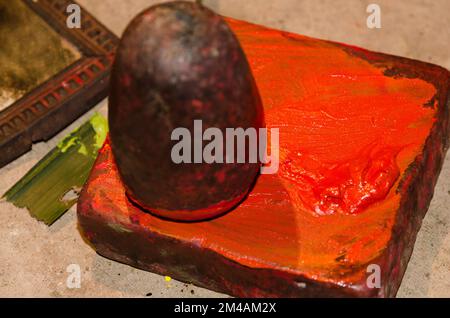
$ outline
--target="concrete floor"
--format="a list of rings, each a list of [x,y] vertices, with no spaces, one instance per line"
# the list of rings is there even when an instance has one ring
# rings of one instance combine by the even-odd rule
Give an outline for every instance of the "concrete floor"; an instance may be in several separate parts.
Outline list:
[[[98,256],[81,238],[77,229],[74,207],[50,228],[32,219],[26,211],[20,210],[5,202],[0,202],[0,296],[51,297],[75,296],[114,297],[212,297],[221,295],[110,261]],[[372,50],[410,57],[438,64],[450,69],[450,21],[447,16],[450,11],[450,1],[446,0],[380,0],[374,1],[340,0],[205,0],[205,4],[223,14],[310,36],[362,46]],[[398,297],[450,297],[450,156],[447,156],[430,208],[418,237],[414,252],[399,292]],[[159,1],[145,0],[78,0],[81,4],[119,36],[129,20],[142,9]],[[34,145],[32,151],[0,170],[0,194],[10,187],[69,132],[87,119],[91,112],[81,118],[49,142]],[[366,6],[373,1],[379,4],[382,11],[382,29],[368,29],[366,25]],[[81,269],[81,289],[67,289],[66,281],[69,274],[65,271],[70,264],[78,264]],[[106,114],[106,100],[94,109]]]

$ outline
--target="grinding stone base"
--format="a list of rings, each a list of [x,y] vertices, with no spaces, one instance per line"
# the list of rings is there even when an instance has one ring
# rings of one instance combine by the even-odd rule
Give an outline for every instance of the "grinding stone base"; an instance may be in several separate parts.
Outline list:
[[[298,81],[313,61],[330,74],[343,71],[334,56],[343,59],[347,65],[358,65],[360,74],[381,73],[373,78],[386,80],[381,89],[367,77],[365,85],[379,94],[371,96],[374,103],[394,97],[388,92],[397,90],[391,79],[417,79],[415,86],[402,87],[402,92],[413,101],[418,110],[424,107],[433,111],[434,120],[421,149],[400,175],[401,182],[393,190],[393,194],[399,201],[398,205],[387,211],[389,222],[382,218],[364,218],[376,214],[377,205],[370,212],[364,211],[361,218],[351,216],[351,225],[345,217],[334,219],[335,224],[323,221],[319,226],[312,217],[302,214],[277,176],[262,175],[246,200],[235,210],[217,219],[205,222],[185,224],[161,220],[139,209],[128,200],[117,171],[108,140],[101,151],[78,203],[78,219],[81,232],[98,253],[108,258],[142,269],[239,297],[395,297],[411,255],[416,237],[431,200],[449,143],[449,71],[430,64],[368,51],[340,44],[307,38],[236,21],[228,20],[240,39],[255,74],[263,99],[272,103],[270,107],[280,106],[274,102],[278,90],[272,90],[272,77],[267,77],[264,69],[270,65],[272,74],[288,63],[298,63],[295,75]],[[367,267],[372,264],[380,265],[381,272],[381,288],[370,288],[367,283]],[[425,104],[417,102],[417,89],[432,84],[436,89],[436,95]],[[311,237],[318,231],[319,244],[306,253],[300,249],[311,244]],[[335,77],[333,84],[345,90],[350,82],[344,77]],[[323,249],[333,250],[326,262],[316,257]],[[356,245],[361,255],[349,257],[347,251]],[[287,102],[297,97],[296,92],[285,89]],[[363,237],[359,234],[368,228],[374,228],[372,235]],[[272,54],[272,43],[278,43],[283,50]],[[318,62],[317,55],[321,49],[327,52]],[[392,108],[405,106],[391,100]],[[320,96],[326,100],[333,100],[333,96]],[[372,243],[376,244],[376,248],[365,248]],[[379,239],[378,233],[383,234],[387,239]],[[277,85],[281,89],[291,82]],[[275,111],[265,104],[266,111]],[[312,225],[312,229],[304,235],[305,230]],[[327,232],[329,236],[323,236],[321,231]],[[318,85],[313,80],[309,85]],[[307,87],[312,91],[318,87]],[[415,113],[410,104],[409,111]]]

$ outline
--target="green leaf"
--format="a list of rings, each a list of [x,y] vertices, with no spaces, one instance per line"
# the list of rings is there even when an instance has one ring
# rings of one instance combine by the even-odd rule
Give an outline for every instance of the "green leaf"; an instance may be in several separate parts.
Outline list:
[[[76,203],[80,191],[87,179],[98,153],[107,135],[108,127],[106,119],[102,115],[95,113],[92,118],[66,137],[39,162],[19,181],[2,196],[19,208],[27,208],[32,216],[48,225],[52,224]]]

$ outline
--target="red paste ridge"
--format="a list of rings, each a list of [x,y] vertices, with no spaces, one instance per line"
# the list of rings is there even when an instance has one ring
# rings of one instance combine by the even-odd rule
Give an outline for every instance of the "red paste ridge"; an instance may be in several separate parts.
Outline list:
[[[399,151],[391,147],[375,147],[362,151],[361,155],[350,161],[333,164],[323,164],[312,157],[296,153],[289,153],[284,161],[280,163],[280,176],[295,184],[298,194],[303,206],[318,215],[330,215],[335,213],[348,214],[356,214],[363,211],[372,204],[384,200],[400,175],[400,171],[396,161],[396,157]]]

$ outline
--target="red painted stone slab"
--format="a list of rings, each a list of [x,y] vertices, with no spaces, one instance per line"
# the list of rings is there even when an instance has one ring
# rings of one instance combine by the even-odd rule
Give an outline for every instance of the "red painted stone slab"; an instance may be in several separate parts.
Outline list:
[[[416,236],[428,207],[449,142],[449,108],[448,104],[449,72],[438,66],[343,45],[309,38],[229,19],[229,24],[240,40],[251,65],[263,101],[267,127],[280,129],[280,169],[276,175],[261,175],[248,197],[239,207],[222,217],[202,223],[176,223],[158,219],[128,202],[107,141],[102,150],[79,200],[78,211],[80,229],[99,254],[124,263],[236,296],[255,297],[367,296],[374,297],[395,296],[412,252]],[[381,267],[381,288],[370,289],[367,283],[367,267],[375,263]]]

